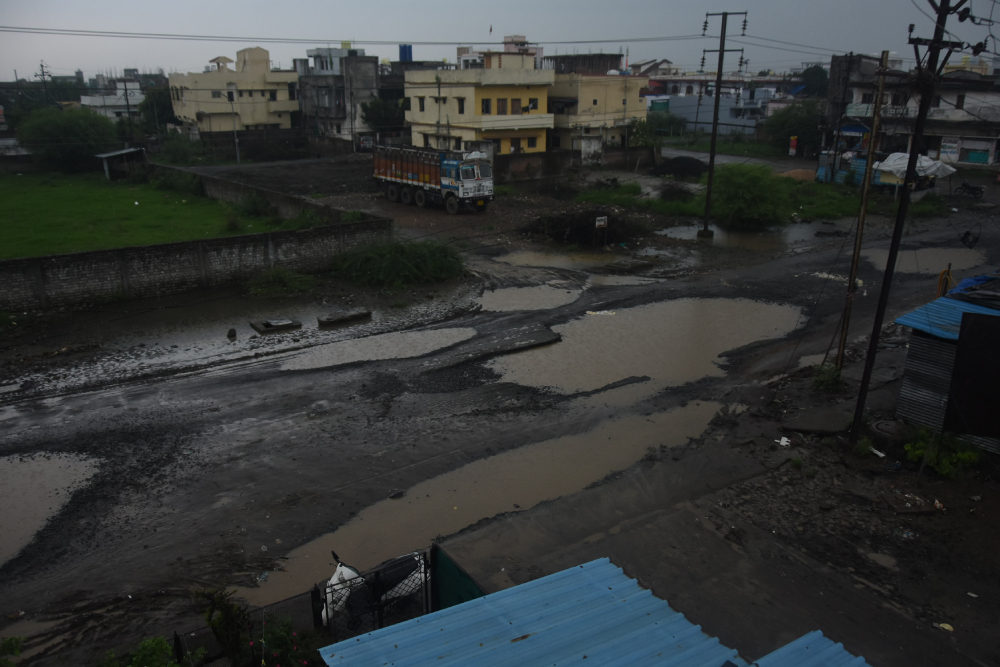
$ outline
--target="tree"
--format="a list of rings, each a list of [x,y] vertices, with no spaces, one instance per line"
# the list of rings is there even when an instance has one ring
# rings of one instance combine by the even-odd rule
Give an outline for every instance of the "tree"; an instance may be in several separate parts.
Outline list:
[[[790,202],[786,186],[786,179],[776,176],[768,165],[731,164],[719,167],[716,173],[712,204],[712,214],[723,228],[735,230],[760,231],[771,225],[785,221],[790,209]]]
[[[107,118],[85,109],[64,109],[44,108],[36,111],[20,124],[17,133],[18,142],[29,149],[37,159],[49,168],[70,172],[82,170],[97,165],[96,154],[118,149],[121,145],[117,138],[115,125]]]
[[[377,98],[361,104],[361,120],[375,131],[382,132],[403,130],[405,115],[403,107],[399,101],[388,101]]]
[[[788,148],[790,136],[797,136],[799,148],[820,146],[822,139],[820,125],[824,118],[824,113],[822,102],[817,99],[811,99],[803,102],[792,104],[776,112],[767,119],[764,126],[771,143],[778,148]]]
[[[169,89],[165,87],[156,87],[145,90],[145,99],[138,105],[138,110],[142,117],[141,126],[143,131],[147,134],[158,134],[164,132],[166,123],[178,124],[178,121],[174,115],[171,97]]]
[[[828,75],[825,69],[818,65],[814,65],[805,69],[802,73],[802,80],[805,87],[803,92],[809,96],[826,97],[828,90]]]
[[[762,77],[770,76],[772,72],[768,69],[766,69],[758,72],[757,76]]]

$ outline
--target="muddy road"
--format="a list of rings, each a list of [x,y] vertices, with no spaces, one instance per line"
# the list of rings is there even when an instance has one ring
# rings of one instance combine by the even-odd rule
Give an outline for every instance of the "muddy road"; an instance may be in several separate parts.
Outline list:
[[[193,329],[150,322],[108,337],[101,355],[58,363],[4,366],[0,397],[0,478],[6,524],[18,537],[4,546],[0,578],[4,634],[31,633],[34,664],[82,663],[103,650],[198,623],[191,589],[230,584],[255,605],[301,593],[331,573],[330,548],[361,569],[442,539],[491,591],[606,552],[628,563],[626,569],[729,644],[760,652],[785,635],[763,626],[753,642],[719,600],[729,595],[733,608],[752,613],[755,587],[782,609],[773,622],[816,625],[879,665],[905,664],[913,655],[881,650],[869,622],[922,637],[909,643],[939,664],[988,664],[997,648],[963,633],[958,644],[931,626],[958,608],[934,586],[980,587],[983,608],[961,617],[983,631],[995,629],[1000,591],[987,551],[997,540],[960,541],[977,568],[936,580],[926,572],[936,552],[914,562],[925,578],[885,568],[914,592],[894,610],[875,588],[901,587],[862,573],[873,589],[836,580],[773,498],[797,502],[771,475],[788,476],[792,455],[772,443],[801,414],[829,408],[848,411],[852,384],[835,396],[813,393],[809,362],[825,351],[840,313],[849,258],[839,237],[799,246],[794,238],[726,250],[660,234],[671,253],[651,262],[634,256],[571,254],[497,229],[495,236],[466,249],[471,276],[438,292],[410,293],[406,309],[383,304],[368,323],[332,332],[306,327],[301,332],[223,342],[224,322],[206,315]],[[1000,261],[997,239],[968,251],[945,223],[913,227],[904,245],[915,259],[896,276],[890,318],[932,298],[940,264],[951,262],[958,277],[984,272]],[[796,494],[879,476],[839,454],[812,449],[819,440],[788,429],[815,473]],[[867,335],[875,305],[884,240],[876,233],[867,245],[851,340]],[[892,417],[905,336],[882,354],[871,406],[875,418]],[[728,512],[710,544],[670,526],[721,508]],[[337,292],[322,303],[290,300],[269,305],[286,315],[312,314],[333,304],[356,305],[363,295]],[[848,513],[831,530],[877,569],[879,546],[852,531]],[[809,583],[796,587],[777,581],[767,559],[790,553],[806,554],[794,563]],[[971,479],[968,494],[942,481],[941,496],[982,495],[981,517],[997,517],[996,492]],[[725,567],[733,581],[703,588],[668,584],[661,573],[709,581],[712,567]],[[914,531],[929,535],[954,534],[959,523]],[[836,602],[816,602],[823,585],[836,590]],[[851,362],[857,368],[862,340],[854,340]],[[831,621],[847,611],[855,624]]]

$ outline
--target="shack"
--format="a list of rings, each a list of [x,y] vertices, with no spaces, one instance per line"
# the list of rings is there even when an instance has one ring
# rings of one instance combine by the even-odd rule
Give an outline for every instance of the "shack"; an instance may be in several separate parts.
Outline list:
[[[912,329],[896,416],[913,425],[927,427],[936,432],[948,432],[982,449],[1000,454],[1000,438],[994,430],[997,420],[989,403],[995,378],[1000,376],[1000,362],[995,343],[1000,327],[1000,276],[990,275],[966,279],[944,296],[899,317],[894,322]]]
[[[108,180],[116,180],[127,177],[138,165],[145,165],[147,161],[145,148],[129,148],[122,150],[100,154],[94,156],[102,160],[105,175]]]

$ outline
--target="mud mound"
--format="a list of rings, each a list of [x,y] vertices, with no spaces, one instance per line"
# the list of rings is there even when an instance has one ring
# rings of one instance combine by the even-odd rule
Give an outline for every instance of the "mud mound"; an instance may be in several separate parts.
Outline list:
[[[786,177],[801,181],[811,182],[816,180],[816,171],[809,169],[797,169],[777,174],[780,176]]]
[[[626,242],[644,234],[647,230],[640,225],[630,221],[623,211],[614,207],[603,207],[592,206],[572,209],[564,212],[542,216],[521,229],[532,235],[543,236],[556,241],[588,247],[599,247],[605,245]],[[597,217],[607,217],[607,228],[596,228]]]
[[[666,160],[660,164],[653,167],[650,171],[650,175],[661,176],[672,175],[675,179],[698,178],[707,171],[707,165],[700,160],[692,157],[681,156]]]

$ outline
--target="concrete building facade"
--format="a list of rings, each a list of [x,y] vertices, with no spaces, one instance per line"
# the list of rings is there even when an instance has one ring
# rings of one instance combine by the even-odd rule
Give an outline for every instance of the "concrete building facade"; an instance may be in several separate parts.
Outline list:
[[[627,127],[632,123],[646,118],[647,104],[641,92],[648,82],[647,77],[622,75],[556,74],[555,82],[550,91],[548,110],[553,114],[554,128],[549,132],[548,145],[549,149],[580,149],[586,137],[599,137],[605,146],[627,145]]]
[[[483,54],[485,67],[476,69],[407,71],[405,75],[405,94],[410,100],[410,108],[406,113],[406,120],[410,128],[412,145],[447,149],[465,149],[470,142],[492,141],[497,153],[540,152],[546,149],[547,132],[553,128],[553,115],[548,110],[548,94],[556,78],[553,71],[535,69],[535,55],[524,53],[489,52]]]
[[[380,65],[377,57],[365,55],[364,49],[340,48],[321,48],[308,50],[306,55],[311,59],[295,59],[294,64],[298,77],[302,115],[302,126],[309,132],[317,135],[353,141],[358,136],[372,131],[363,121],[361,115],[361,105],[379,97],[380,79]]]
[[[213,59],[204,73],[170,74],[169,82],[174,113],[177,118],[190,125],[197,125],[199,132],[230,132],[234,130],[273,129],[290,129],[292,125],[292,113],[299,111],[298,92],[298,74],[293,70],[276,70],[271,68],[268,51],[258,46],[238,51],[236,62],[223,56]]]
[[[113,94],[85,95],[80,96],[80,106],[87,108],[114,121],[120,118],[128,118],[130,112],[132,118],[139,118],[138,106],[146,97],[140,89],[139,81],[120,80],[116,82],[116,90]]]

